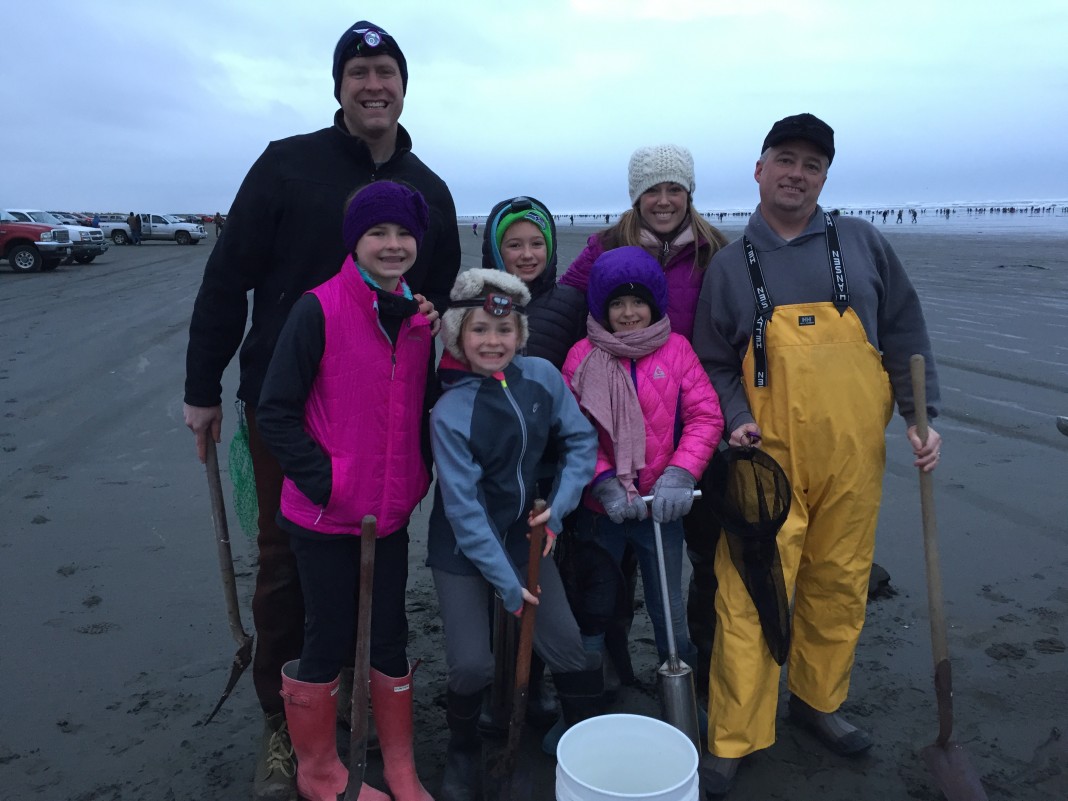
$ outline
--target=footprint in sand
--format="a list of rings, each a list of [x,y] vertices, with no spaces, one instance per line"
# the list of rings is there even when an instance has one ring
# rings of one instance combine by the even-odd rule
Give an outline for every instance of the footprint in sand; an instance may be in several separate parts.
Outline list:
[[[1001,661],[1009,660],[1013,661],[1023,659],[1027,654],[1027,650],[1025,646],[1017,644],[1007,643],[995,643],[986,649],[985,653],[993,659]]]
[[[80,633],[93,635],[106,633],[120,628],[117,624],[106,622],[99,622],[77,627],[74,630]]]

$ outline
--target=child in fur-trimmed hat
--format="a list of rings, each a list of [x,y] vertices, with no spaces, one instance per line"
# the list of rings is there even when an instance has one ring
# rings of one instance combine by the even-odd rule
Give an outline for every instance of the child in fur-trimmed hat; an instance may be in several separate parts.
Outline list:
[[[466,798],[478,780],[480,740],[478,721],[483,692],[493,679],[488,598],[498,595],[507,611],[520,616],[527,604],[539,606],[535,622],[535,649],[550,669],[565,718],[573,722],[597,713],[603,687],[600,654],[587,654],[550,550],[564,517],[576,507],[593,472],[596,453],[595,434],[556,368],[544,359],[516,354],[528,335],[524,309],[531,296],[521,279],[497,269],[471,269],[458,277],[441,324],[446,349],[438,370],[443,391],[431,414],[431,438],[437,477],[436,492],[428,529],[428,564],[432,569],[445,634],[450,738],[443,780],[443,795]],[[529,528],[544,522],[548,535],[540,560],[540,595],[525,587]],[[530,511],[537,496],[540,460],[547,447],[554,447],[559,455],[547,497],[548,509],[535,518]]]

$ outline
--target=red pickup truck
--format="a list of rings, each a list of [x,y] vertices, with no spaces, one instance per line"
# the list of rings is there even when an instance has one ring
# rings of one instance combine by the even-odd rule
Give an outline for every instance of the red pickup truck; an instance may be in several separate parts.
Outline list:
[[[67,229],[54,227],[48,225],[18,221],[10,214],[0,211],[0,258],[7,259],[12,268],[18,272],[46,271],[53,270],[73,252]]]

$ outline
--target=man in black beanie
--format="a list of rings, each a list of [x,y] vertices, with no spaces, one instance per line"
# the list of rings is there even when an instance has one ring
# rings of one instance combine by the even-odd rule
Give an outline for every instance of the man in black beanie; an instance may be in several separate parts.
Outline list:
[[[342,33],[332,59],[334,94],[340,104],[330,128],[271,142],[246,175],[227,216],[227,223],[209,259],[191,317],[183,413],[186,424],[194,433],[199,460],[205,461],[207,440],[220,441],[222,418],[221,376],[240,346],[240,384],[236,395],[244,407],[259,503],[259,554],[253,610],[256,633],[253,678],[266,722],[255,775],[254,800],[296,799],[293,758],[280,695],[282,665],[301,656],[305,610],[288,534],[276,524],[283,473],[257,433],[255,412],[263,378],[281,328],[293,303],[306,291],[334,275],[347,256],[342,234],[345,201],[356,188],[380,178],[403,182],[421,191],[430,208],[430,222],[414,265],[405,276],[411,288],[443,311],[461,259],[454,201],[445,183],[413,154],[411,137],[399,123],[408,77],[407,61],[393,36],[372,22],[359,21]],[[247,292],[253,291],[252,326],[246,336]]]

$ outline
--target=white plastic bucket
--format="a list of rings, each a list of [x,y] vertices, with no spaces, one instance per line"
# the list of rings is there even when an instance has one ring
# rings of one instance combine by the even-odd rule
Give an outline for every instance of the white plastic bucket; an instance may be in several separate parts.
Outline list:
[[[677,728],[655,718],[628,714],[611,714],[590,718],[571,727],[560,739],[557,750],[556,801],[609,801],[619,799],[650,801],[699,801],[698,754],[691,740]]]

